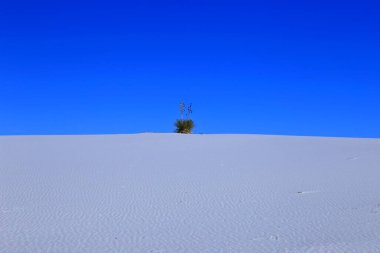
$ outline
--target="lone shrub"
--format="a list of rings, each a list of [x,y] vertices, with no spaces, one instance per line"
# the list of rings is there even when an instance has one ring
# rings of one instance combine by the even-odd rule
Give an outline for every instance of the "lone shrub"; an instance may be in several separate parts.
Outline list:
[[[185,134],[191,134],[192,132],[193,127],[194,129],[194,124],[193,120],[189,119],[184,120],[178,119],[175,124],[176,128],[176,132],[178,133]]]
[[[177,133],[186,134],[191,134],[194,127],[195,126],[193,120],[190,118],[192,113],[192,104],[190,104],[187,108],[186,115],[186,119],[183,118],[183,115],[185,111],[186,106],[185,105],[182,101],[179,108],[181,118],[176,120],[175,124],[176,128],[175,132]]]

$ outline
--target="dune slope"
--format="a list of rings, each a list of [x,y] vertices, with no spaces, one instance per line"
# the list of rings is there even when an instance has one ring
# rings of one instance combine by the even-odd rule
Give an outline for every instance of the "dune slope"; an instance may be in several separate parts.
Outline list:
[[[366,139],[233,135],[189,135],[163,134],[141,134],[135,135],[63,136],[0,136],[0,253],[49,253],[79,252],[83,253],[136,252],[380,252],[380,139]]]

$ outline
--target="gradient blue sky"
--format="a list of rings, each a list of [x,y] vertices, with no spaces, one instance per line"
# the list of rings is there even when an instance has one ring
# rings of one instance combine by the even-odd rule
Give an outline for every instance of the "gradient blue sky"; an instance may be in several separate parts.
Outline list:
[[[6,0],[0,2],[0,135],[17,134],[84,134],[154,132],[172,132],[174,120],[179,117],[178,104],[181,100],[193,103],[196,133],[243,133],[366,137],[380,137],[380,3],[365,1],[120,1],[14,1]]]

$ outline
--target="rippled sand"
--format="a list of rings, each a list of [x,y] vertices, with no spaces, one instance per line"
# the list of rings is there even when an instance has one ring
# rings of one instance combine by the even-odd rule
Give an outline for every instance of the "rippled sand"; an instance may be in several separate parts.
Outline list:
[[[48,253],[166,252],[380,252],[380,139],[359,139],[237,135],[189,135],[163,134],[140,134],[135,135],[61,136],[16,136],[0,137],[0,253]]]

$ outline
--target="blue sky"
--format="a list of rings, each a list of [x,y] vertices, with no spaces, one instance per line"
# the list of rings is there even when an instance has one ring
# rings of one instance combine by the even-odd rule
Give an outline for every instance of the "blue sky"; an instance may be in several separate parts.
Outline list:
[[[156,132],[172,132],[175,119],[179,117],[178,105],[181,100],[192,102],[197,133],[245,133],[328,136],[380,137],[380,3],[365,1],[115,1],[14,1],[4,0],[0,5],[0,135],[17,134],[86,134]]]

